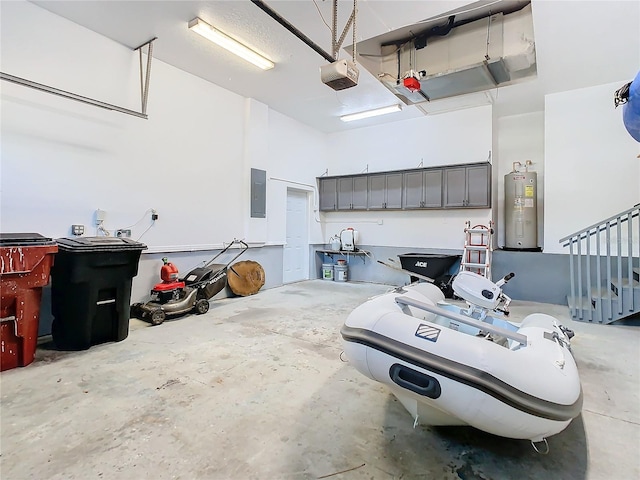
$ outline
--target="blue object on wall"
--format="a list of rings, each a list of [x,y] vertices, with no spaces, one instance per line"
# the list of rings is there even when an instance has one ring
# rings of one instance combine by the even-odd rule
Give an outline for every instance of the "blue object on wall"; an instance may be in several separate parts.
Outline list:
[[[627,103],[623,105],[623,120],[625,127],[629,133],[636,141],[640,142],[640,70],[629,87],[629,94]]]

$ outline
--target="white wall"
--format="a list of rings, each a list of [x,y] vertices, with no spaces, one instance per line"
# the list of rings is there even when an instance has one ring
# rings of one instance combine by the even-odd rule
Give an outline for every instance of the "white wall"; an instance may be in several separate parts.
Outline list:
[[[285,229],[281,204],[286,198],[286,182],[268,180],[268,220],[249,218],[250,168],[266,169],[268,176],[305,184],[311,192],[325,158],[325,135],[269,109],[266,105],[238,95],[153,59],[147,120],[104,110],[6,82],[2,82],[2,231],[36,231],[52,237],[69,236],[71,223],[85,224],[88,235],[95,235],[94,213],[97,208],[107,211],[106,226],[111,230],[131,225],[143,217],[143,221],[131,228],[136,239],[150,224],[147,208],[157,209],[160,218],[141,240],[156,249],[213,246],[237,236],[258,243],[283,243]],[[2,8],[2,71],[134,110],[140,111],[138,53],[27,2],[6,2]],[[319,240],[319,227],[314,225],[315,238]]]
[[[534,112],[527,114],[510,116],[499,118],[497,131],[498,143],[498,162],[494,164],[494,172],[497,188],[497,200],[495,205],[497,212],[497,246],[505,246],[505,200],[504,176],[512,171],[514,161],[524,164],[526,160],[531,160],[534,164],[528,169],[537,173],[537,207],[538,245],[543,247],[544,230],[544,112]]]
[[[267,199],[269,226],[268,234],[270,241],[284,244],[286,235],[286,215],[287,187],[307,191],[309,196],[309,212],[310,224],[309,239],[310,243],[322,243],[322,237],[317,208],[318,203],[316,177],[322,174],[327,156],[327,145],[326,134],[317,131],[275,111],[270,110],[268,139],[270,167],[267,173]]]
[[[613,107],[613,93],[626,83],[627,79],[614,83],[549,95],[545,99],[545,202],[544,213],[545,223],[544,238],[545,252],[552,253],[566,252],[559,243],[559,239],[632,207],[640,200],[640,185],[639,179],[640,162],[637,157],[640,150],[639,146],[626,131],[622,122],[622,111]]]
[[[36,232],[54,238],[70,236],[70,224],[85,224],[87,236],[95,235],[94,214],[97,208],[107,211],[105,225],[110,231],[131,226],[133,237],[150,246],[142,257],[139,275],[134,279],[133,302],[145,299],[158,277],[159,257],[148,252],[213,249],[237,236],[259,244],[281,244],[285,237],[286,188],[289,181],[312,193],[325,157],[325,135],[288,118],[251,99],[245,98],[153,59],[147,120],[101,109],[3,81],[1,95],[1,226],[3,232]],[[134,110],[140,110],[138,54],[116,43],[27,2],[4,2],[2,8],[0,69],[7,73]],[[250,219],[250,168],[266,169],[268,177],[282,178],[288,182],[268,180],[267,219]],[[184,270],[213,255],[209,252],[175,255]],[[319,223],[313,222],[310,228],[311,241],[321,241]],[[151,207],[157,210],[160,218],[148,231]],[[282,271],[267,272],[271,286],[273,278],[282,279]],[[313,210],[314,194],[310,193],[310,218]],[[243,259],[259,255],[250,251]]]
[[[243,98],[160,62],[153,60],[147,120],[97,108],[6,82],[2,86],[2,231],[35,231],[51,237],[67,236],[72,223],[85,224],[88,235],[95,234],[93,215],[97,208],[107,211],[106,226],[111,230],[132,225],[133,237],[137,238],[151,225],[149,207],[157,210],[160,218],[141,239],[151,247],[215,244],[243,234],[242,202],[245,191],[238,184],[243,172]],[[8,2],[2,6],[2,71],[132,109],[140,109],[137,54],[120,45],[26,2]]]
[[[487,161],[492,147],[492,106],[484,106],[465,110],[332,134],[328,135],[328,155],[326,163],[329,175],[351,174],[365,171],[374,172],[418,167],[421,162],[425,167]],[[464,242],[464,227],[467,220],[474,224],[487,224],[491,217],[490,208],[461,210],[370,212],[346,213],[339,212],[322,213],[325,222],[324,241],[328,242],[329,238],[343,228],[351,226],[360,232],[360,244],[369,245],[419,247],[439,249],[462,249]]]

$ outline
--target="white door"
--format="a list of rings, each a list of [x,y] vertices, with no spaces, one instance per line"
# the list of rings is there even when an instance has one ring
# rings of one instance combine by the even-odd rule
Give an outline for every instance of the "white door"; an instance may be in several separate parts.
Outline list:
[[[288,189],[287,194],[286,235],[286,243],[284,247],[283,270],[283,283],[290,283],[308,279],[308,265],[309,261],[308,256],[309,249],[308,236],[308,197],[306,192],[292,189]]]

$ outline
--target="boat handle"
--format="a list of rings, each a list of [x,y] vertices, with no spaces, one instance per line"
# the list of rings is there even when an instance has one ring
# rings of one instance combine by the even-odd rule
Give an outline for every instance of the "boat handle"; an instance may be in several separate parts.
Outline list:
[[[389,373],[391,380],[398,385],[404,388],[419,394],[430,398],[437,399],[441,393],[441,388],[439,382],[435,378],[400,364],[393,364],[390,368]]]
[[[452,319],[457,321],[477,328],[481,330],[503,336],[519,343],[525,347],[527,344],[527,336],[519,333],[514,332],[468,317],[433,306],[405,296],[400,296],[395,298],[396,303],[403,305],[410,306]]]

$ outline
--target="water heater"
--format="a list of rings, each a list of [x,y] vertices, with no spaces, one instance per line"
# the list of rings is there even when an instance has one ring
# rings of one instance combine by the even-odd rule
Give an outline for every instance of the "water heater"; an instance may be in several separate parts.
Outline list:
[[[518,170],[523,165],[519,162],[514,162],[513,171],[505,176],[505,247],[509,249],[534,249],[538,248],[537,229],[537,173],[528,171],[528,167],[532,162],[526,161],[524,173]]]

